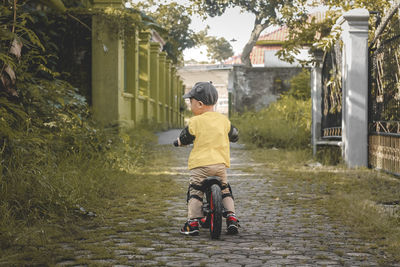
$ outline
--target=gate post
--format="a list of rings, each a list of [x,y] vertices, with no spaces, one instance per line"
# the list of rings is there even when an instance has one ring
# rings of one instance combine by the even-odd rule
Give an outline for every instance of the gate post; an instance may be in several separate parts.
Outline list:
[[[150,72],[151,81],[150,79],[150,95],[152,99],[153,111],[153,117],[156,123],[160,123],[161,122],[160,113],[160,107],[159,103],[160,99],[160,89],[159,91],[160,85],[159,64],[159,60],[160,44],[156,42],[151,42],[150,46],[150,55],[151,59]]]
[[[166,59],[166,65],[165,63],[166,69],[166,76],[165,85],[166,85],[165,89],[165,93],[166,113],[166,120],[169,128],[170,127],[172,126],[172,118],[171,113],[172,115],[171,108],[171,72],[172,62],[170,59]]]
[[[159,102],[160,112],[161,122],[163,126],[167,126],[166,111],[166,56],[167,56],[166,52],[160,52],[159,57],[159,80],[160,78],[159,85]]]
[[[111,26],[98,15],[94,15],[92,19],[92,101],[94,118],[99,122],[105,125],[118,123],[120,119],[120,110],[119,108],[120,96],[125,90],[124,64],[125,64],[123,41],[119,37],[119,29],[112,29]],[[123,8],[122,0],[93,0],[93,9],[99,9],[107,7]]]
[[[343,87],[342,132],[342,139],[344,147],[343,154],[347,166],[351,168],[364,166],[368,167],[368,26],[369,12],[365,9],[354,9],[343,14],[336,23],[342,27],[343,53],[343,63],[342,67]]]
[[[315,62],[311,70],[311,89],[312,109],[311,142],[313,150],[313,154],[315,157],[317,150],[317,141],[321,139],[321,127],[322,113],[321,109],[322,99],[322,70],[323,52],[319,50],[312,52]]]
[[[151,33],[147,31],[143,32],[140,32],[139,37],[139,94],[139,98],[142,103],[142,107],[141,114],[142,114],[141,119],[146,121],[150,120],[150,111],[149,113],[150,105],[149,101],[150,95],[150,78],[151,80],[150,73],[150,43]]]

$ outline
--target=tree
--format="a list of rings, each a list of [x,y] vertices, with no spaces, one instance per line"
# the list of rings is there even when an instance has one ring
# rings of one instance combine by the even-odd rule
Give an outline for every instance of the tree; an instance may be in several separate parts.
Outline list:
[[[255,15],[254,27],[253,27],[250,38],[244,47],[242,52],[241,59],[245,66],[251,67],[250,54],[260,35],[268,26],[281,23],[280,18],[280,14],[283,10],[290,9],[293,5],[294,0],[204,0],[190,0],[211,17],[222,15],[227,7],[240,7],[242,11],[251,13]]]
[[[322,2],[324,7],[323,16],[318,16],[314,9],[322,4],[320,1],[295,0],[297,1],[289,8],[282,10],[282,14],[281,21],[288,27],[289,33],[289,39],[283,45],[283,49],[277,53],[280,58],[289,62],[293,62],[300,49],[305,47],[316,48],[325,50],[330,47],[339,36],[340,30],[339,28],[331,30],[336,21],[344,12],[354,8],[365,8],[373,13],[383,14],[391,5],[389,1],[383,0],[370,1],[368,0],[355,0],[351,1],[333,0],[326,0]],[[370,39],[372,40],[375,27],[376,17],[370,16]],[[305,61],[301,63],[307,63]]]
[[[234,55],[233,50],[231,44],[223,37],[219,38],[214,36],[209,36],[208,33],[209,26],[207,26],[206,29],[197,33],[198,40],[198,44],[196,45],[205,45],[207,48],[207,56],[215,61],[220,62],[221,62],[227,59],[232,56]]]
[[[182,60],[183,50],[194,47],[199,41],[199,36],[194,31],[188,28],[191,22],[190,16],[192,13],[192,8],[173,2],[166,4],[161,4],[156,1],[150,0],[146,0],[136,3],[132,3],[132,6],[139,8],[145,12],[159,24],[165,31],[165,33],[160,33],[166,42],[164,49],[175,63]]]
[[[396,12],[400,7],[400,0],[396,0],[391,6],[382,20],[382,21],[378,26],[374,35],[374,37],[371,43],[371,46],[375,44],[378,38],[382,33],[392,17],[393,17]]]
[[[218,38],[214,36],[209,36],[205,38],[205,44],[207,48],[208,57],[218,62],[222,62],[230,57],[234,55],[233,50],[231,45],[224,37]]]

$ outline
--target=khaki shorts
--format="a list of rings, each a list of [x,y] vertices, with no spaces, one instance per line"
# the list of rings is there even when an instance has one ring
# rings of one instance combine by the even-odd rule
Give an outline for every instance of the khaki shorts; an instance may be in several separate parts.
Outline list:
[[[222,195],[230,193],[228,186],[227,188],[228,183],[227,178],[226,168],[224,164],[212,164],[214,165],[209,165],[195,168],[190,170],[190,184],[197,185],[201,185],[203,180],[210,176],[216,176],[220,177],[221,181],[221,185],[226,188],[222,191]],[[202,203],[199,199],[195,198],[190,198],[188,204],[188,218],[190,219],[203,217],[202,207]],[[235,212],[234,207],[234,202],[232,196],[228,196],[223,198],[223,204],[226,210],[231,212]],[[191,187],[190,188],[189,195],[197,195],[202,199],[204,193]]]

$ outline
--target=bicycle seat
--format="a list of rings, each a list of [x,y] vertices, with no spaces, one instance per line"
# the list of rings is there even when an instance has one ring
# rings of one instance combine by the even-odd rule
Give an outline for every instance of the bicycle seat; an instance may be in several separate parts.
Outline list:
[[[214,184],[219,184],[217,185],[221,186],[221,181],[219,177],[217,176],[211,176],[209,177],[204,180],[203,181],[201,185],[201,186],[203,190],[204,192],[205,190],[205,189],[210,187]]]

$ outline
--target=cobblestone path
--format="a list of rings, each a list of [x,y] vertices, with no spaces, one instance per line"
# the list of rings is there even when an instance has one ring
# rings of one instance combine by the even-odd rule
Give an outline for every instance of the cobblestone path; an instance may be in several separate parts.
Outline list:
[[[235,236],[229,236],[223,233],[220,240],[211,240],[207,229],[202,229],[200,236],[194,237],[181,236],[178,232],[186,219],[186,213],[185,192],[179,197],[169,200],[169,207],[162,216],[172,217],[176,221],[169,226],[163,227],[156,234],[162,238],[155,238],[151,245],[136,249],[139,255],[132,255],[121,249],[120,256],[124,256],[128,259],[122,264],[114,260],[104,260],[96,263],[112,266],[225,266],[233,267],[244,266],[379,266],[379,251],[374,246],[356,238],[352,233],[331,224],[328,219],[307,208],[295,206],[283,201],[279,197],[284,191],[286,195],[285,188],[273,186],[273,180],[279,178],[276,173],[266,177],[257,173],[257,168],[264,168],[258,163],[250,161],[245,150],[238,146],[234,146],[231,151],[232,159],[232,165],[228,172],[230,182],[234,193],[237,212],[241,226],[240,233]],[[187,188],[187,172],[186,163],[190,148],[171,148],[179,161],[180,165],[171,167],[171,175],[181,183],[183,188]],[[243,170],[251,166],[256,172],[247,173]],[[60,265],[74,265],[71,261],[58,264]],[[176,136],[177,132],[169,132],[172,136]],[[123,239],[123,237],[114,236],[114,239]],[[168,139],[165,143],[170,143]]]

